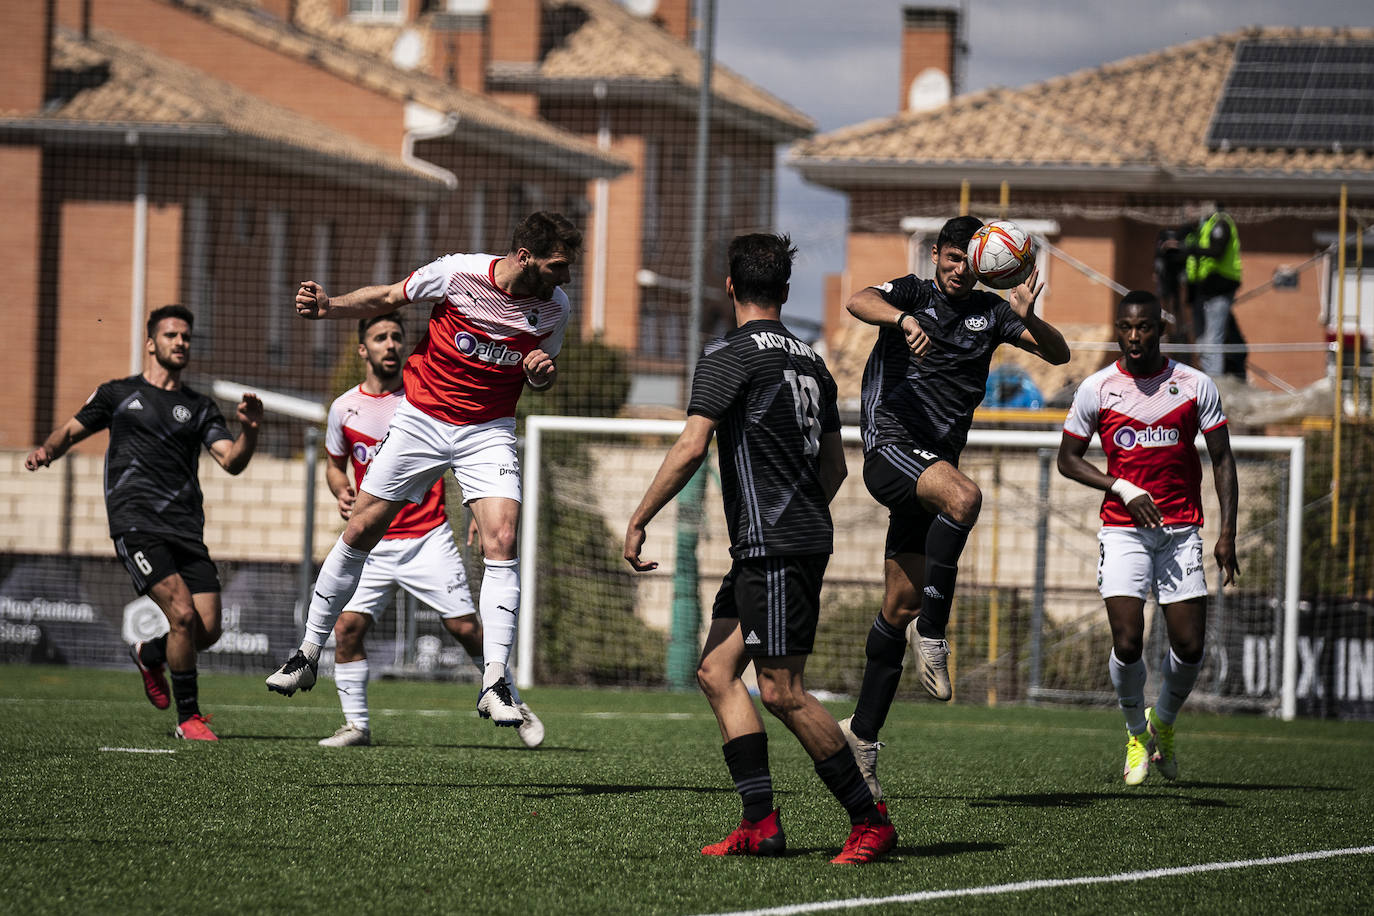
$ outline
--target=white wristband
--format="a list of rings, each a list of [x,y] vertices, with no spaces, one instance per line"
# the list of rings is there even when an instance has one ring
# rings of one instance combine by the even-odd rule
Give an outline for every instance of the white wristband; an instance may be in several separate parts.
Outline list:
[[[1117,477],[1108,489],[1120,498],[1123,504],[1128,504],[1139,496],[1151,496],[1147,491],[1127,481],[1123,478]]]

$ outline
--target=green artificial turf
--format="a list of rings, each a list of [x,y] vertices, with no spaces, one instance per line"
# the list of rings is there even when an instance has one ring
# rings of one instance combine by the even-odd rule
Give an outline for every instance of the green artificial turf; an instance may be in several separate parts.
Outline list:
[[[1155,774],[1135,790],[1121,784],[1124,732],[1117,711],[899,703],[886,724],[879,771],[901,839],[890,858],[861,868],[829,865],[848,832],[847,820],[792,737],[773,720],[768,725],[774,784],[789,843],[782,859],[704,859],[699,847],[723,837],[738,821],[740,807],[721,758],[720,737],[704,699],[694,694],[541,688],[525,696],[549,728],[545,745],[534,752],[472,712],[476,692],[469,684],[381,681],[370,685],[375,747],[324,750],[315,744],[342,722],[331,680],[289,699],[268,693],[259,677],[205,675],[200,694],[220,743],[181,742],[172,737],[173,717],[144,701],[136,672],[0,665],[0,911],[95,913],[713,913],[938,892],[932,899],[857,906],[853,912],[1292,913],[1374,913],[1374,853],[1096,883],[1045,885],[1039,883],[1374,845],[1374,722],[1296,721],[1185,712],[1179,724],[1180,780],[1172,785]]]

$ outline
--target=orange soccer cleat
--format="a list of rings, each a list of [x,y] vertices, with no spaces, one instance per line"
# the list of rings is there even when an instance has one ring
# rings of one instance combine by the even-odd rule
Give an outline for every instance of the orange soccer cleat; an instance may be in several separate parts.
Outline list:
[[[741,820],[740,825],[723,840],[717,843],[706,846],[701,851],[703,855],[712,856],[742,855],[765,856],[776,856],[785,851],[785,837],[780,820],[779,811],[775,810],[766,817],[756,822]]]
[[[880,823],[870,820],[853,825],[851,833],[839,855],[831,860],[832,864],[864,864],[871,862],[895,848],[897,833],[887,816],[886,804],[880,802],[876,806],[883,819]]]

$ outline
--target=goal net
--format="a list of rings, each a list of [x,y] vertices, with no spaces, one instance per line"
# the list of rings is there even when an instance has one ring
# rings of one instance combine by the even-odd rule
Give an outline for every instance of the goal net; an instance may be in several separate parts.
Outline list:
[[[620,555],[625,524],[681,426],[681,422],[530,416],[526,425],[526,486],[522,538],[524,591],[518,673],[524,686],[539,683],[691,686],[681,658],[695,659],[720,579],[730,565],[714,449],[707,465],[699,526],[683,521],[693,510],[680,496],[651,523],[643,556],[661,564],[651,573],[634,574]],[[960,466],[984,491],[983,511],[963,555],[950,633],[956,700],[971,702],[1026,701],[1110,702],[1106,660],[1112,643],[1096,582],[1099,493],[1060,477],[1053,469],[1058,432],[974,430]],[[1211,597],[1207,659],[1193,702],[1293,713],[1299,651],[1297,550],[1303,455],[1302,439],[1240,436],[1232,439],[1240,480],[1239,583],[1220,591],[1212,554],[1211,527],[1204,527]],[[835,550],[826,575],[816,646],[806,672],[810,690],[855,695],[862,679],[865,635],[881,604],[886,511],[864,489],[857,429],[844,432],[849,473],[834,502]],[[1153,601],[1147,609],[1146,660],[1154,678],[1167,645],[1161,614]],[[1208,465],[1204,467],[1206,517],[1218,516]],[[915,700],[924,696],[915,678],[907,677],[898,697]]]

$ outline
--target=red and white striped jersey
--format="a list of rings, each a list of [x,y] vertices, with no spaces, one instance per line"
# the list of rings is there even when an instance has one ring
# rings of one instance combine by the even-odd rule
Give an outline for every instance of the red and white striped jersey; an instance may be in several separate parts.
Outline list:
[[[1216,386],[1206,374],[1169,358],[1161,371],[1149,377],[1138,377],[1127,372],[1119,360],[1088,377],[1078,387],[1064,426],[1064,433],[1088,442],[1096,432],[1107,458],[1107,473],[1148,490],[1160,511],[1165,525],[1201,525],[1203,521],[1201,498],[1201,466],[1194,438],[1226,424]],[[1112,494],[1103,500],[1101,517],[1105,526],[1135,527],[1125,505]]]
[[[353,474],[355,491],[360,484],[376,450],[377,444],[385,437],[395,410],[405,399],[404,390],[375,395],[367,393],[359,385],[347,391],[332,403],[328,413],[325,450],[336,459],[348,455]],[[408,503],[402,508],[384,535],[384,539],[406,539],[420,537],[447,521],[444,500],[444,482],[441,476],[419,504]]]
[[[560,351],[570,312],[569,299],[561,289],[555,289],[552,299],[512,296],[497,284],[493,272],[498,256],[454,254],[442,257],[415,271],[405,280],[404,289],[409,301],[434,301],[428,329],[405,364],[404,383],[409,403],[435,418],[458,425],[474,424],[512,416],[525,382],[522,360],[533,350],[542,349],[552,357]]]

